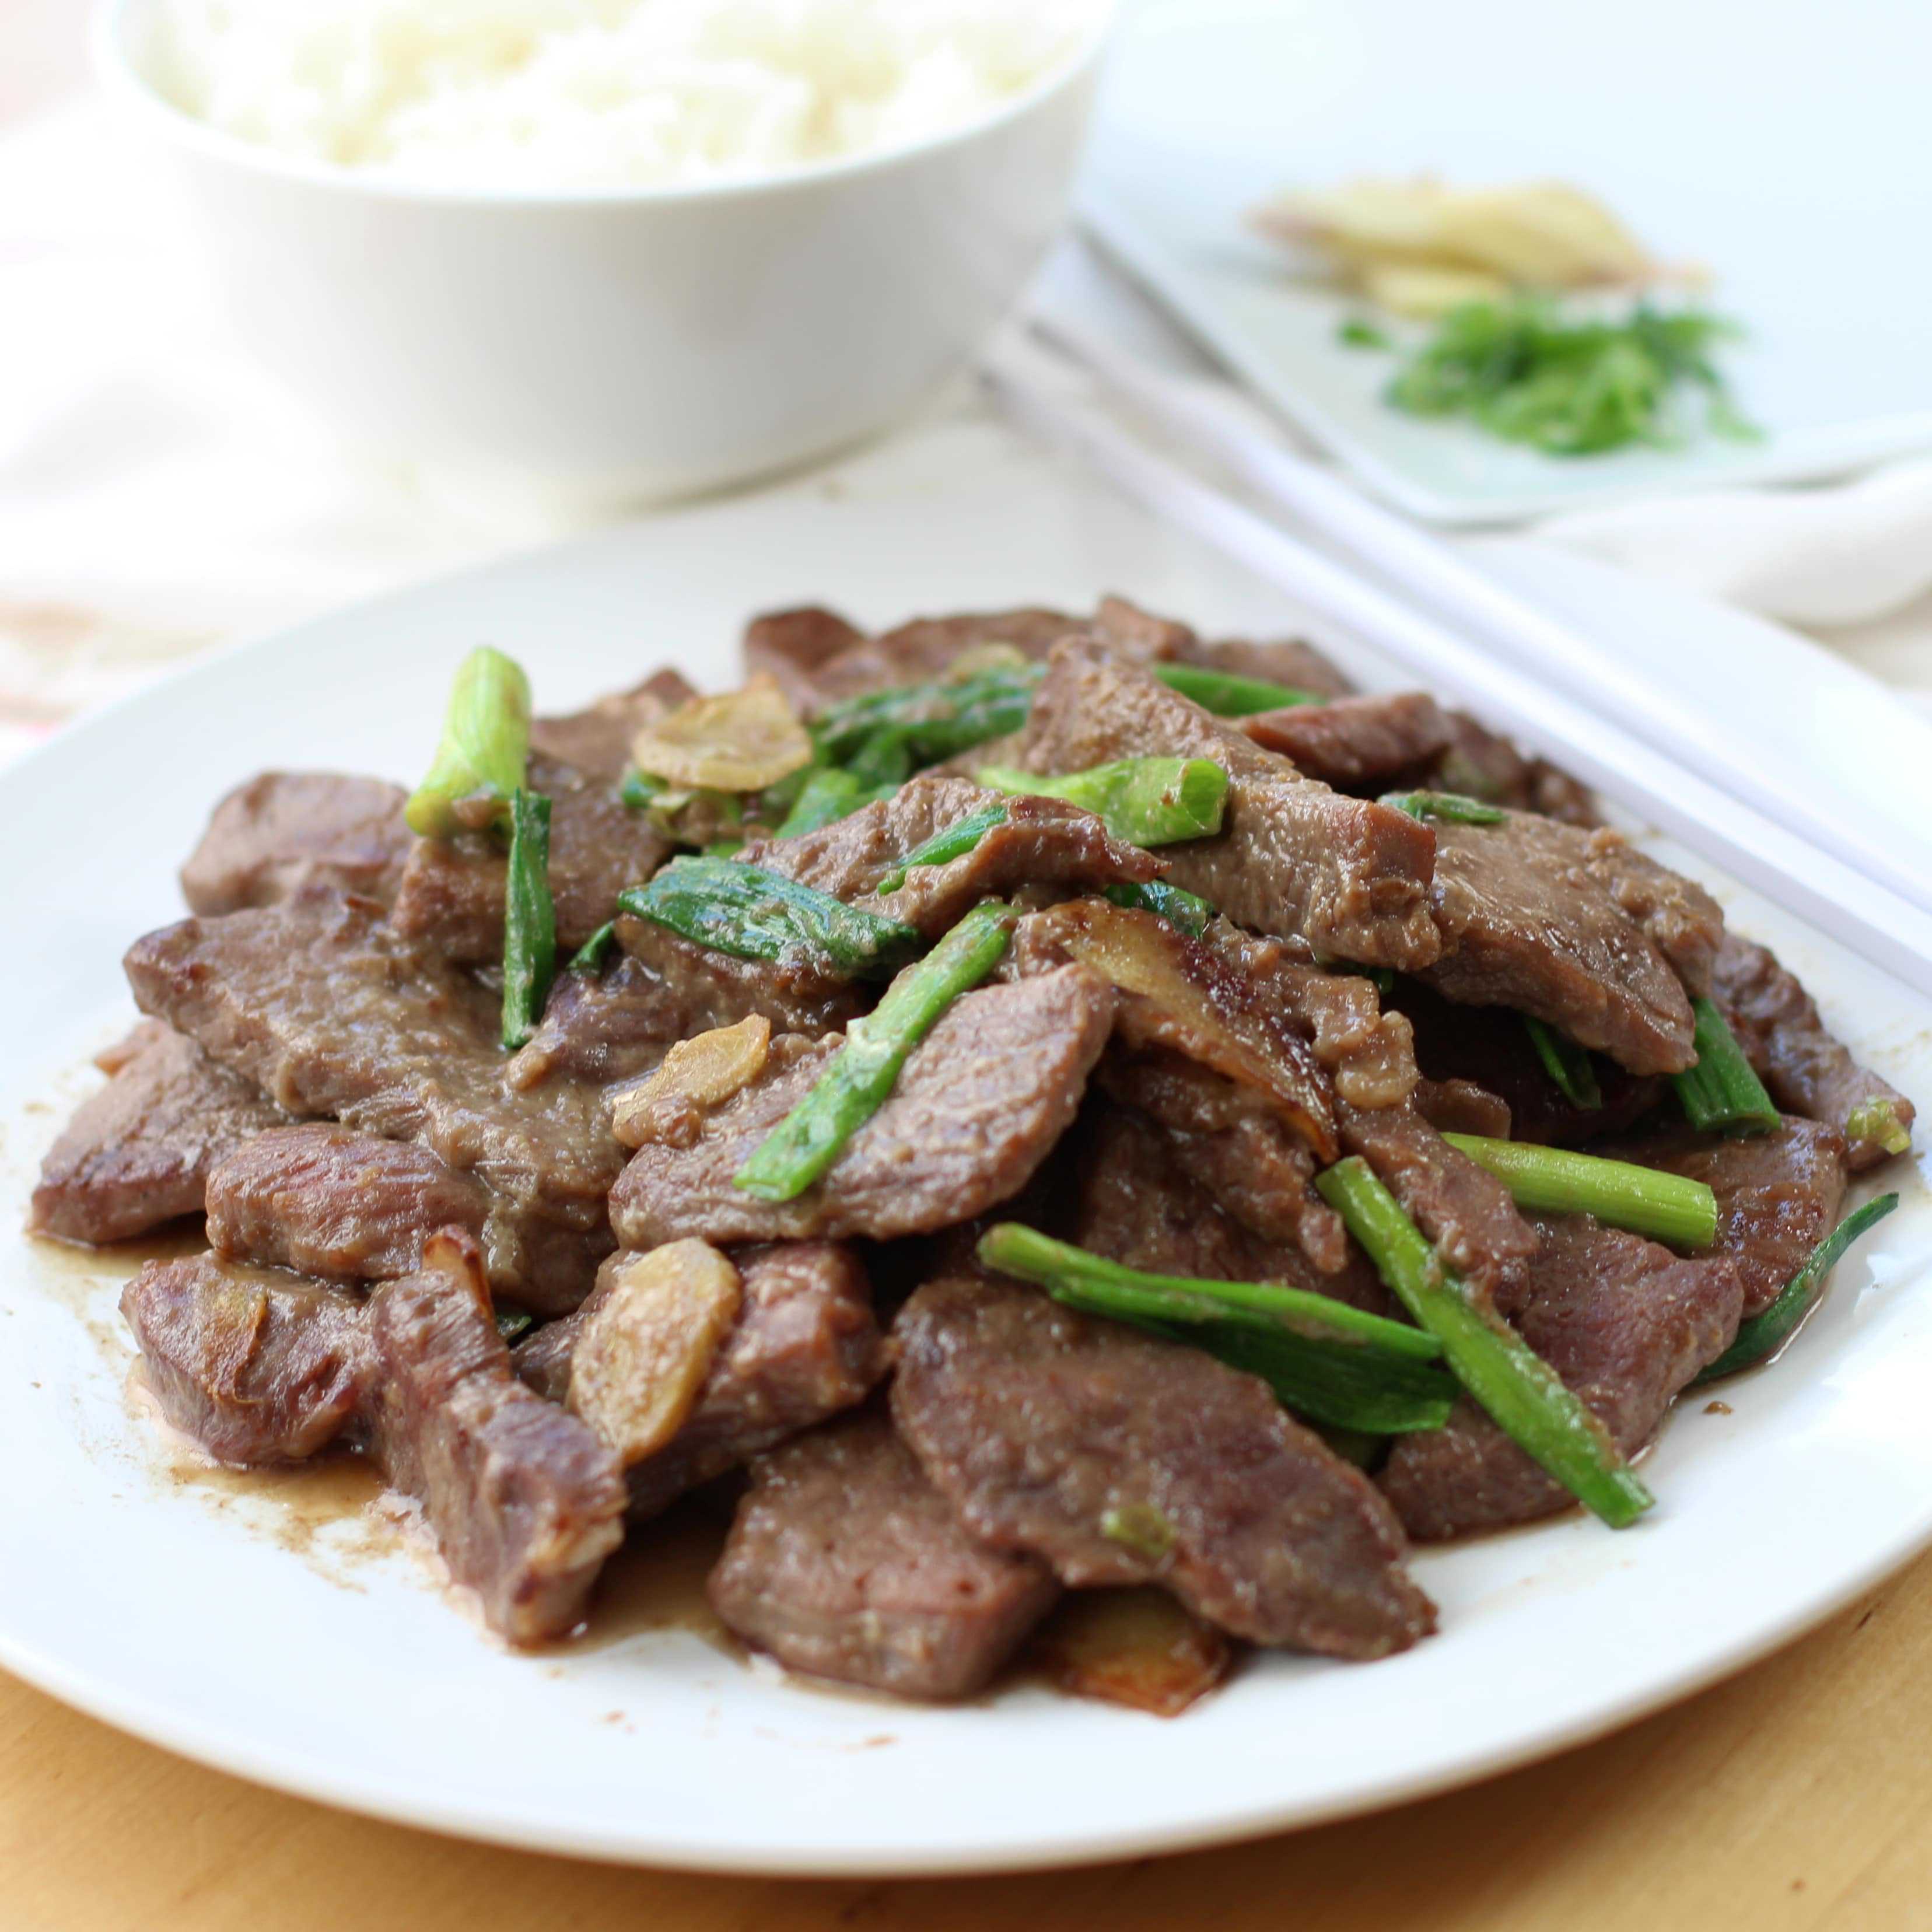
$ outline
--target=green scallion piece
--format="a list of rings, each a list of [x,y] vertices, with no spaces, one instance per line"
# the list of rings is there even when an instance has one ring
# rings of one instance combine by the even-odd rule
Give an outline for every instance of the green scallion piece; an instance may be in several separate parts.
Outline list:
[[[1896,1102],[1891,1098],[1875,1096],[1857,1104],[1847,1117],[1844,1130],[1846,1140],[1854,1149],[1865,1146],[1874,1147],[1887,1156],[1895,1156],[1907,1152],[1911,1146],[1911,1130],[1899,1114]]]
[[[662,781],[632,767],[626,770],[619,787],[620,801],[630,810],[640,811],[649,808],[670,788]]]
[[[1691,1068],[1672,1076],[1672,1084],[1690,1125],[1700,1132],[1757,1132],[1774,1129],[1780,1122],[1778,1111],[1744,1054],[1720,1009],[1707,998],[1693,1000],[1697,1060]]]
[[[1682,1247],[1699,1250],[1709,1246],[1717,1236],[1718,1206],[1714,1192],[1706,1184],[1630,1162],[1605,1159],[1568,1149],[1450,1132],[1443,1139],[1504,1183],[1518,1204],[1537,1213],[1588,1213],[1600,1221]]]
[[[1209,760],[1151,757],[1120,760],[1066,775],[1041,776],[1002,766],[986,766],[974,775],[981,785],[1010,794],[1055,797],[1100,816],[1112,835],[1136,846],[1150,848],[1212,835],[1221,829],[1228,785],[1227,773]]]
[[[511,835],[506,881],[501,1038],[506,1049],[524,1046],[539,1022],[554,973],[556,961],[554,910],[548,875],[551,802],[548,797],[518,786],[511,795]]]
[[[790,838],[814,831],[844,818],[860,808],[865,790],[859,778],[847,770],[833,766],[820,766],[812,770],[776,830],[777,838]]]
[[[1818,1246],[1772,1302],[1756,1315],[1742,1322],[1732,1345],[1696,1378],[1694,1386],[1725,1377],[1767,1360],[1780,1348],[1820,1299],[1828,1276],[1851,1245],[1898,1208],[1900,1196],[1890,1192],[1868,1202],[1845,1217]]]
[[[1379,1179],[1359,1156],[1348,1156],[1318,1176],[1316,1186],[1376,1264],[1385,1282],[1420,1324],[1441,1341],[1449,1367],[1464,1388],[1526,1454],[1612,1528],[1631,1524],[1654,1501],[1598,1419],[1561,1379],[1438,1255]]]
[[[508,810],[512,794],[524,784],[532,707],[527,676],[516,661],[486,646],[472,650],[459,666],[451,688],[440,740],[428,772],[408,801],[404,816],[410,829],[422,837],[446,838],[500,817]],[[478,820],[458,812],[458,804],[477,799],[494,805]]]
[[[1265,680],[1184,663],[1166,662],[1149,667],[1159,680],[1217,716],[1246,717],[1278,709],[1325,704],[1323,694]]]
[[[1472,826],[1488,826],[1504,823],[1508,815],[1503,808],[1465,794],[1447,791],[1420,790],[1384,794],[1378,802],[1425,822],[1436,821]]]
[[[850,1022],[844,1044],[805,1096],[761,1143],[734,1177],[734,1186],[765,1201],[792,1200],[818,1180],[836,1161],[850,1138],[888,1099],[907,1058],[956,999],[983,980],[1006,951],[1017,915],[1012,906],[988,900],[968,914],[926,958],[900,973],[872,1013]]]
[[[1590,1052],[1538,1018],[1524,1014],[1523,1024],[1544,1070],[1555,1085],[1574,1106],[1584,1111],[1599,1111],[1603,1104],[1600,1088]]]
[[[1105,886],[1102,896],[1117,906],[1153,913],[1190,937],[1198,937],[1216,916],[1216,908],[1204,898],[1160,880],[1122,883]]]
[[[599,927],[586,940],[568,962],[566,970],[576,974],[593,976],[601,973],[609,954],[616,943],[616,922],[610,920]]]
[[[944,865],[972,851],[990,831],[1006,822],[1009,813],[1004,805],[982,808],[932,836],[910,850],[900,862],[883,876],[872,890],[875,895],[888,895],[903,887],[910,869]]]
[[[867,784],[903,779],[914,770],[1017,730],[1025,724],[1044,667],[1027,663],[994,666],[956,678],[940,679],[868,694],[832,705],[819,715],[810,728],[822,759],[860,772]]]

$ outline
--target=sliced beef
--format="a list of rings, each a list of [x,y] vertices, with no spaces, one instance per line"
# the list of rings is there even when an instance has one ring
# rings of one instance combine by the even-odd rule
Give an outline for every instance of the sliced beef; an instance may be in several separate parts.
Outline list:
[[[1388,1312],[1390,1305],[1388,1292],[1360,1250],[1345,1242],[1340,1270],[1320,1272],[1297,1244],[1266,1240],[1232,1214],[1178,1154],[1173,1139],[1144,1116],[1127,1108],[1104,1106],[1090,1109],[1082,1125],[1076,1192],[1067,1237],[1076,1244],[1130,1267],[1156,1274],[1202,1279],[1276,1282],[1336,1298],[1375,1312]]]
[[[532,750],[590,777],[620,781],[631,764],[631,743],[638,732],[699,694],[676,669],[662,669],[632,689],[606,696],[578,712],[534,718],[530,736]]]
[[[201,840],[180,873],[183,895],[193,912],[206,916],[275,904],[307,886],[321,885],[388,902],[394,898],[412,838],[403,816],[407,795],[400,787],[377,779],[332,773],[271,772],[261,774],[227,794],[217,806]]]
[[[1366,1478],[1286,1414],[1266,1385],[1194,1349],[1064,1309],[1038,1292],[996,1281],[956,1276],[922,1286],[902,1310],[893,1330],[901,1353],[892,1406],[899,1430],[970,1532],[997,1546],[1041,1556],[1070,1586],[1160,1582],[1209,1622],[1257,1642],[1366,1659],[1405,1648],[1434,1627],[1434,1609],[1402,1568],[1407,1546],[1396,1520]]]
[[[671,844],[644,814],[625,806],[610,775],[586,772],[541,754],[531,755],[527,783],[551,800],[549,874],[558,945],[566,953],[579,946],[614,914],[618,893],[650,878],[670,854]],[[392,914],[398,932],[464,963],[494,962],[502,958],[508,859],[503,841],[490,832],[464,832],[452,838],[415,840],[403,873]]]
[[[1163,866],[1152,854],[1112,838],[1100,818],[1061,801],[1043,798],[1004,797],[959,777],[934,773],[914,778],[893,794],[814,832],[747,844],[737,856],[745,862],[776,872],[833,896],[915,926],[932,938],[942,934],[980,900],[1035,888],[1057,896],[1157,879]],[[983,835],[972,850],[943,865],[914,867],[898,889],[881,895],[880,884],[916,847],[982,809],[1003,806],[1006,820]]]
[[[1594,795],[1576,778],[1540,759],[1526,758],[1508,740],[1488,730],[1466,713],[1452,710],[1446,714],[1453,734],[1451,742],[1436,759],[1404,776],[1408,783],[1419,787],[1454,792],[1513,809],[1532,812],[1587,828],[1600,824]]]
[[[146,1379],[169,1422],[221,1462],[244,1466],[303,1460],[356,1429],[373,1372],[359,1300],[341,1292],[202,1255],[167,1262],[148,1262],[122,1292],[120,1305],[143,1357]]]
[[[602,974],[560,973],[549,997],[541,1024],[505,1068],[506,1082],[520,1089],[561,1076],[605,1084],[636,1078],[653,1070],[677,1040],[760,1013],[780,1030],[818,1034],[844,1024],[860,1010],[860,998],[850,982],[826,977],[803,962],[778,963],[744,959],[698,945],[658,926],[627,916],[616,922],[622,956]]]
[[[1116,594],[1102,597],[1092,622],[1092,631],[1121,656],[1138,662],[1180,662],[1260,680],[1329,698],[1352,694],[1355,688],[1346,674],[1317,648],[1301,640],[1203,640],[1186,624],[1146,611]]]
[[[1169,880],[1209,900],[1233,920],[1264,932],[1298,938],[1326,956],[1412,970],[1427,964],[1441,950],[1427,897],[1436,841],[1426,826],[1388,806],[1342,795],[1302,776],[1294,766],[1090,639],[1071,638],[1055,647],[1018,754],[1028,770],[1066,772],[1126,756],[1175,754],[1212,759],[1231,778],[1225,826],[1220,835],[1165,848]]]
[[[1032,1557],[991,1548],[969,1534],[883,1415],[867,1414],[814,1431],[758,1460],[724,1551],[707,1587],[712,1606],[734,1633],[792,1670],[914,1699],[951,1700],[972,1694],[991,1678],[1060,1594],[1050,1570]]]
[[[328,1117],[380,1138],[422,1141],[459,1173],[475,1174],[491,1193],[483,1240],[493,1283],[538,1312],[567,1312],[590,1289],[596,1263],[611,1247],[604,1198],[625,1156],[609,1130],[599,1088],[561,1077],[523,1090],[505,1088],[496,998],[433,951],[402,940],[370,903],[313,892],[278,907],[178,923],[138,940],[125,962],[138,1004],[192,1035],[213,1058],[263,1090],[291,1115]]]
[[[740,1466],[756,1454],[864,1400],[887,1366],[865,1269],[848,1247],[828,1242],[796,1242],[740,1248],[732,1252],[742,1291],[738,1320],[717,1352],[693,1411],[676,1438],[661,1451],[627,1471],[633,1518],[654,1516],[685,1491]],[[596,1294],[578,1315],[542,1327],[516,1349],[518,1372],[538,1393],[560,1402],[567,1400],[574,1341],[598,1299]],[[606,1281],[633,1257],[620,1254],[605,1264]]]
[[[734,1186],[733,1178],[754,1149],[802,1099],[838,1050],[836,1038],[772,1054],[762,1077],[704,1120],[700,1136],[690,1146],[644,1145],[610,1193],[612,1221],[624,1245],[644,1249],[688,1234],[721,1242],[865,1235],[878,1240],[932,1231],[970,1217],[1018,1192],[1072,1121],[1113,1021],[1112,990],[1082,968],[1071,966],[1041,976],[984,988],[956,1000],[907,1060],[890,1098],[854,1135],[822,1180],[790,1202],[766,1202]]]
[[[1846,1137],[1851,1172],[1861,1172],[1904,1149],[1916,1113],[1913,1103],[1877,1075],[1861,1065],[1824,1024],[1814,1001],[1769,950],[1726,932],[1719,947],[1713,971],[1713,996],[1724,1010],[1747,1056],[1780,1108],[1834,1127]]]
[[[1718,1202],[1718,1232],[1712,1252],[1731,1259],[1743,1284],[1743,1315],[1748,1318],[1767,1306],[1836,1224],[1846,1186],[1846,1150],[1842,1136],[1829,1126],[1788,1117],[1771,1133],[1727,1137],[1702,1136],[1682,1126],[1592,1149],[1606,1155],[1684,1176],[1712,1186]]]
[[[1527,814],[1512,813],[1500,825],[1439,824],[1432,903],[1443,940],[1443,955],[1420,976],[1450,1000],[1467,1005],[1507,1006],[1535,1016],[1638,1074],[1680,1071],[1694,1059],[1691,1006],[1674,961],[1694,956],[1692,928],[1707,926],[1714,945],[1722,916],[1701,890],[1662,872],[1608,831],[1591,833]]]
[[[392,1486],[417,1498],[454,1581],[475,1590],[490,1628],[514,1644],[532,1643],[568,1633],[580,1618],[586,1597],[604,1560],[620,1541],[626,1490],[614,1455],[580,1420],[532,1392],[517,1377],[493,1318],[478,1250],[466,1236],[439,1234],[426,1246],[422,1271],[384,1285],[370,1298],[367,1316],[375,1388],[369,1412],[372,1444]]]
[[[748,668],[770,670],[808,711],[866,693],[944,677],[964,652],[1003,645],[1031,658],[1042,658],[1054,642],[1078,627],[1078,620],[1050,610],[1022,607],[1008,610],[916,619],[875,636],[866,637],[830,612],[814,608],[776,614],[755,620],[746,634],[744,649]]]
[[[289,1119],[250,1082],[214,1062],[191,1040],[170,1028],[153,1027],[115,1072],[107,1086],[83,1102],[43,1161],[28,1214],[30,1232],[75,1241],[101,1243],[130,1238],[178,1216],[202,1211],[208,1174],[220,1160],[249,1138]]]
[[[1472,1080],[1452,1078],[1446,1081],[1419,1080],[1414,1094],[1414,1109],[1429,1124],[1442,1133],[1457,1132],[1498,1138],[1510,1138],[1513,1116],[1508,1101]]]
[[[1621,1451],[1629,1456],[1650,1441],[1674,1396],[1731,1343],[1739,1320],[1743,1291],[1736,1266],[1728,1258],[1684,1260],[1642,1238],[1579,1216],[1537,1217],[1541,1242],[1512,1319],[1526,1340],[1603,1422]],[[1462,1399],[1444,1429],[1399,1437],[1378,1480],[1411,1534],[1427,1540],[1534,1520],[1566,1508],[1572,1498],[1468,1398]]]
[[[213,1169],[207,1187],[208,1237],[212,1247],[224,1256],[334,1280],[374,1282],[407,1274],[419,1266],[425,1240],[440,1228],[454,1226],[479,1235],[491,1205],[488,1189],[472,1174],[459,1174],[422,1143],[379,1139],[330,1122],[310,1122],[268,1130],[244,1142]]]
[[[1258,746],[1289,758],[1304,776],[1343,790],[1358,790],[1393,782],[1437,756],[1454,740],[1454,728],[1448,715],[1426,693],[1408,692],[1349,697],[1322,704],[1303,704],[1240,718],[1240,728]]]
[[[742,662],[747,679],[762,674],[774,677],[796,710],[807,714],[823,701],[814,677],[823,666],[864,641],[864,634],[841,615],[820,606],[806,606],[760,615],[747,625],[741,643]]]

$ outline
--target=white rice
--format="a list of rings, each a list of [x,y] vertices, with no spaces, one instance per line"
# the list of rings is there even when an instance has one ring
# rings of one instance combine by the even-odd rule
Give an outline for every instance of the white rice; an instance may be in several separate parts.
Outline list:
[[[649,186],[762,176],[915,141],[984,117],[1071,56],[1095,29],[1108,0],[156,0],[143,63],[154,86],[182,110],[229,133],[286,153],[430,184],[537,188]]]

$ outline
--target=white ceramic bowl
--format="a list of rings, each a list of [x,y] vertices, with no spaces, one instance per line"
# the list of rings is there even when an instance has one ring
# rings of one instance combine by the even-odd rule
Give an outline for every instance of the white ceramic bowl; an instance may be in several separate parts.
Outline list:
[[[1065,220],[1104,34],[992,116],[908,148],[820,165],[744,184],[524,194],[418,188],[290,158],[224,134],[175,109],[144,78],[140,58],[152,0],[104,0],[95,18],[95,59],[106,86],[177,176],[237,332],[260,360],[343,428],[397,453],[518,470],[543,480],[664,496],[693,492],[780,469],[862,438],[903,416],[966,358],[1012,301]]]

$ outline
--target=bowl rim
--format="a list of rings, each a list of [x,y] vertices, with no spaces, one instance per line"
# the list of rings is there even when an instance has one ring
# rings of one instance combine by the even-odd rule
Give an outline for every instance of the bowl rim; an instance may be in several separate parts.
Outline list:
[[[1118,26],[1124,0],[1097,0],[1095,20],[1074,49],[1020,92],[984,116],[913,140],[755,176],[651,185],[616,184],[566,188],[418,182],[403,176],[298,156],[236,135],[200,119],[169,100],[142,70],[127,44],[128,17],[138,6],[157,4],[158,0],[94,0],[88,31],[91,61],[96,77],[114,102],[166,140],[220,164],[311,188],[396,202],[510,209],[670,206],[772,196],[880,172],[970,143],[1031,115],[1090,79]]]

